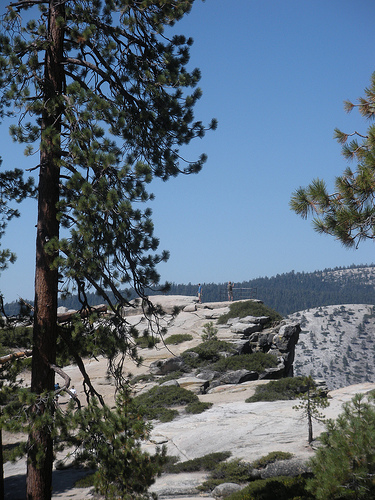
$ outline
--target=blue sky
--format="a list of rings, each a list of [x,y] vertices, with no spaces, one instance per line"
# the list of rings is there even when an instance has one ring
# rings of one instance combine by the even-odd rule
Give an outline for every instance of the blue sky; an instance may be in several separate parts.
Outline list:
[[[169,261],[158,268],[162,279],[178,283],[241,281],[263,276],[272,276],[293,270],[307,272],[332,267],[375,262],[373,242],[364,243],[358,250],[348,250],[331,237],[316,234],[309,221],[304,221],[288,208],[292,192],[300,186],[305,186],[316,177],[324,178],[330,187],[347,165],[341,154],[340,146],[332,139],[335,126],[346,132],[365,132],[368,125],[355,110],[347,116],[343,108],[344,99],[355,100],[362,95],[375,69],[374,37],[373,32],[375,5],[368,0],[283,0],[235,0],[196,0],[191,13],[174,26],[174,31],[194,38],[190,66],[201,68],[203,96],[196,107],[195,116],[207,124],[214,116],[219,122],[217,130],[191,143],[182,153],[191,161],[203,152],[209,156],[203,171],[193,176],[181,176],[164,183],[158,180],[150,186],[156,197],[152,204],[155,234],[160,240],[160,250],[167,249],[171,254]],[[10,225],[1,246],[9,247],[17,253],[18,261],[1,275],[1,289],[6,301],[33,297],[36,208],[35,203],[27,202],[22,217]],[[11,142],[6,125],[1,125],[0,148],[4,168],[31,166],[30,160],[22,156],[23,147]]]

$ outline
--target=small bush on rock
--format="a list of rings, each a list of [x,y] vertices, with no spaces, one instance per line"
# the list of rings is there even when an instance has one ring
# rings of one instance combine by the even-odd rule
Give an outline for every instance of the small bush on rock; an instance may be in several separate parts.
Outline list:
[[[204,456],[182,462],[175,462],[174,457],[170,457],[173,459],[168,459],[166,464],[164,466],[163,471],[167,473],[180,473],[189,472],[206,471],[210,471],[214,469],[219,465],[217,464],[226,460],[231,456],[231,452],[215,452]]]
[[[303,476],[295,477],[282,477],[260,480],[255,480],[243,489],[229,496],[226,500],[311,500],[316,498],[307,492],[305,488],[306,484],[306,480]]]
[[[274,451],[276,452],[271,452],[265,456],[264,456],[252,463],[252,466],[256,469],[262,469],[266,467],[270,464],[275,462],[279,460],[285,460],[290,459],[294,456],[293,455],[292,453],[279,451]]]
[[[246,399],[247,403],[262,401],[292,400],[298,398],[301,393],[306,392],[307,388],[307,378],[300,376],[298,377],[290,377],[272,381],[264,385],[257,386],[254,395]]]
[[[192,414],[197,414],[202,413],[206,410],[212,407],[213,403],[199,401],[199,400],[186,405],[186,412]]]
[[[235,351],[230,343],[223,341],[215,340],[211,340],[202,343],[197,346],[182,353],[182,356],[185,363],[192,368],[200,367],[218,361],[221,357],[221,352],[227,352],[234,353]],[[199,356],[192,356],[188,353],[194,353]]]
[[[193,336],[189,334],[173,334],[164,340],[165,344],[170,345],[176,345],[184,342],[189,341],[193,339]]]
[[[205,491],[211,491],[220,484],[230,482],[239,484],[241,483],[245,483],[252,480],[252,466],[248,463],[244,462],[239,459],[234,459],[227,462],[219,463],[210,473],[209,479],[202,484],[198,489]]]
[[[215,371],[224,372],[230,370],[238,370],[245,369],[251,371],[255,371],[259,373],[263,372],[267,368],[276,367],[278,363],[277,358],[271,354],[260,352],[254,352],[256,353],[233,356],[220,359],[209,368]]]
[[[150,349],[154,347],[159,341],[159,339],[158,339],[153,336],[152,336],[146,335],[148,336],[143,336],[139,337],[136,339],[136,343],[139,348],[148,348]]]
[[[226,324],[229,319],[234,318],[242,318],[248,316],[254,316],[256,317],[265,316],[269,317],[269,321],[265,326],[269,326],[274,323],[280,322],[283,318],[279,313],[261,303],[252,301],[239,301],[231,303],[229,312],[220,316],[217,322],[219,324]]]
[[[145,393],[135,397],[133,401],[136,407],[142,408],[142,410],[146,418],[153,419],[160,419],[163,423],[174,419],[178,414],[177,410],[172,409],[169,407],[178,406],[182,406],[199,401],[198,397],[190,391],[180,387],[174,386],[156,386]]]

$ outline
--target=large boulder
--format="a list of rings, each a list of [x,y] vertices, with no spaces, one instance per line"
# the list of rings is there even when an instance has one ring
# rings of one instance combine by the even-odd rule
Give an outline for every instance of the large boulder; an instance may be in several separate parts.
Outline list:
[[[184,366],[184,360],[179,356],[158,360],[150,364],[150,373],[156,375],[165,375],[171,372],[181,370]]]
[[[246,317],[239,319],[238,318],[238,322],[243,323],[251,323],[264,325],[265,324],[269,321],[270,318],[266,316],[258,316],[260,317],[254,316],[246,316]]]
[[[241,334],[245,336],[248,336],[255,332],[258,332],[262,330],[262,328],[261,324],[250,323],[238,322],[231,326],[230,330],[234,333],[239,334]]]
[[[245,369],[230,371],[227,372],[217,379],[218,385],[231,384],[239,384],[250,381],[257,380],[259,377],[257,372],[253,371],[249,371]]]
[[[277,380],[284,377],[285,371],[285,367],[284,363],[278,363],[280,364],[276,367],[272,368],[267,368],[260,374],[259,375],[259,379],[264,380]]]
[[[204,394],[209,386],[210,385],[210,381],[203,379],[205,378],[189,376],[187,377],[179,378],[178,381],[178,385],[183,388],[189,390],[194,393],[197,394]]]
[[[211,493],[214,498],[218,499],[225,498],[242,489],[244,487],[234,483],[223,483],[219,485],[215,487],[215,488]]]
[[[273,342],[274,346],[281,352],[289,352],[294,348],[297,343],[299,339],[299,333],[301,332],[301,328],[299,322],[294,324],[285,324],[281,326],[278,332],[274,335]]]
[[[293,477],[298,476],[302,474],[307,474],[311,473],[311,468],[308,466],[306,461],[302,461],[297,459],[291,459],[289,460],[281,460],[270,464],[264,469],[260,471],[261,478],[264,479],[281,476],[286,476]]]

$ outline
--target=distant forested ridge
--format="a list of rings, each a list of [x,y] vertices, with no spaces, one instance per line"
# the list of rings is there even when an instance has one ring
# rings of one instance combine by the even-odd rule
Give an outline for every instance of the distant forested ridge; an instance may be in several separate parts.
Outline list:
[[[308,273],[293,271],[271,277],[258,278],[248,281],[236,282],[234,286],[234,300],[244,298],[256,298],[261,300],[267,305],[285,316],[294,312],[320,306],[346,304],[375,304],[375,264],[369,265],[353,265],[349,267],[330,269]],[[227,283],[202,283],[203,289],[203,302],[213,302],[227,300]],[[178,284],[172,283],[168,295],[178,295],[197,296],[198,283]],[[60,300],[60,304],[70,309],[79,309],[80,305],[77,296],[73,295],[65,300]],[[10,315],[17,314],[19,306],[16,301],[5,306],[6,313]],[[103,303],[103,299],[94,293],[88,294],[89,304],[96,305]],[[161,294],[158,290],[150,291],[150,295]],[[134,298],[136,294],[129,290],[130,298]]]

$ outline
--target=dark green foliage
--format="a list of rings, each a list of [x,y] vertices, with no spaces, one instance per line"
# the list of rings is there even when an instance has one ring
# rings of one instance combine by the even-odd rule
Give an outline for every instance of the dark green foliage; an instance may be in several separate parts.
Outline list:
[[[254,352],[256,353],[238,355],[227,357],[223,357],[209,367],[215,371],[224,372],[230,370],[239,370],[244,369],[261,373],[267,368],[277,367],[278,363],[277,358],[272,354],[260,352]]]
[[[330,419],[327,423],[327,432],[323,433],[320,438],[322,446],[317,449],[315,456],[310,460],[314,476],[308,483],[308,490],[315,494],[317,500],[325,500],[329,498],[364,500],[375,498],[375,486],[374,482],[375,466],[375,450],[374,446],[375,428],[375,400],[372,394],[366,396],[358,393],[350,402],[344,405],[344,412],[334,421]]]
[[[220,359],[220,352],[226,352],[233,353],[235,352],[232,346],[228,342],[216,340],[211,340],[202,343],[195,347],[183,352],[181,356],[183,357],[185,363],[193,368],[215,362]],[[195,357],[189,355],[191,352],[199,355]]]
[[[257,386],[254,395],[246,399],[247,404],[248,403],[263,401],[292,400],[298,398],[300,394],[307,391],[307,377],[298,376],[300,377],[290,377],[268,382],[267,384]]]
[[[95,474],[96,473],[89,473],[88,471],[87,475],[86,475],[75,482],[74,485],[75,488],[85,488],[92,487],[94,486]]]
[[[227,500],[313,500],[315,497],[310,493],[306,491],[306,479],[301,476],[297,477],[285,477],[271,478],[264,480],[257,480],[251,483],[242,490],[231,495]]]
[[[36,191],[34,187],[34,178],[29,177],[26,183],[23,179],[23,173],[21,169],[17,168],[12,171],[4,171],[0,172],[0,239],[4,236],[7,225],[14,218],[18,218],[20,215],[19,211],[12,206],[14,204],[8,202],[15,202],[19,203],[28,197],[35,197]],[[9,263],[14,263],[16,259],[16,255],[8,249],[0,249],[0,272],[5,270],[8,267]],[[1,112],[1,100],[0,103],[0,119],[2,115]],[[2,159],[0,157],[0,167],[2,163]],[[1,299],[2,304],[2,295],[0,295]]]
[[[237,318],[242,318],[248,316],[257,316],[255,317],[265,316],[269,317],[269,322],[264,326],[268,326],[274,323],[276,323],[282,320],[282,316],[277,312],[261,303],[252,301],[246,301],[242,302],[234,302],[230,305],[230,309],[228,313],[222,315],[218,320],[218,324],[225,324],[229,319],[239,317]]]
[[[216,468],[219,463],[226,460],[231,456],[231,452],[216,452],[200,457],[182,462],[178,462],[174,459],[170,459],[170,457],[167,457],[167,461],[162,470],[167,473],[178,473],[189,472],[206,471],[210,471]]]
[[[32,346],[32,334],[33,332],[31,327],[14,326],[6,329],[0,329],[0,344],[4,347],[15,349],[30,349]]]
[[[158,419],[164,422],[172,420],[179,413],[169,407],[184,406],[190,403],[193,403],[199,400],[197,396],[190,391],[180,387],[174,386],[156,386],[145,393],[135,397],[134,399],[134,403],[136,407],[141,409],[147,419]]]
[[[273,451],[275,452],[270,452],[268,455],[264,456],[252,463],[252,466],[257,469],[261,469],[266,467],[270,464],[280,460],[285,460],[290,459],[294,456],[293,455],[292,453],[279,451]]]
[[[189,334],[172,334],[164,340],[165,344],[170,345],[176,345],[184,342],[189,341],[193,339],[193,336]]]
[[[136,339],[136,343],[139,348],[148,348],[150,349],[154,347],[159,342],[161,342],[156,337],[146,335],[148,336],[143,336],[139,337]]]
[[[325,182],[321,179],[314,179],[306,189],[301,187],[294,192],[290,202],[290,208],[305,219],[310,215],[314,216],[313,221],[313,227],[319,233],[329,234],[341,242],[344,246],[356,248],[363,240],[375,238],[374,223],[373,219],[375,212],[374,195],[375,191],[374,178],[375,156],[375,124],[370,124],[367,132],[362,134],[356,131],[352,133],[344,133],[337,129],[335,131],[335,138],[341,144],[343,156],[349,161],[357,162],[354,171],[348,166],[344,171],[342,175],[335,178],[335,187],[332,193],[329,193]],[[345,101],[345,109],[347,113],[357,106],[361,115],[371,121],[374,121],[375,85],[375,73],[372,73],[370,87],[365,89],[365,98],[358,98],[358,104]]]
[[[21,441],[21,442],[13,444],[7,444],[3,445],[3,462],[5,463],[9,461],[13,461],[18,459],[20,456],[24,455],[26,448],[26,443],[25,441]]]
[[[213,403],[206,402],[202,402],[198,400],[188,404],[185,409],[187,413],[194,414],[199,414],[212,407]]]
[[[239,459],[234,459],[227,462],[220,462],[210,473],[209,479],[198,488],[204,491],[212,491],[217,485],[228,482],[239,483],[245,483],[252,480],[252,476],[251,474],[253,469],[251,464],[244,462]]]

